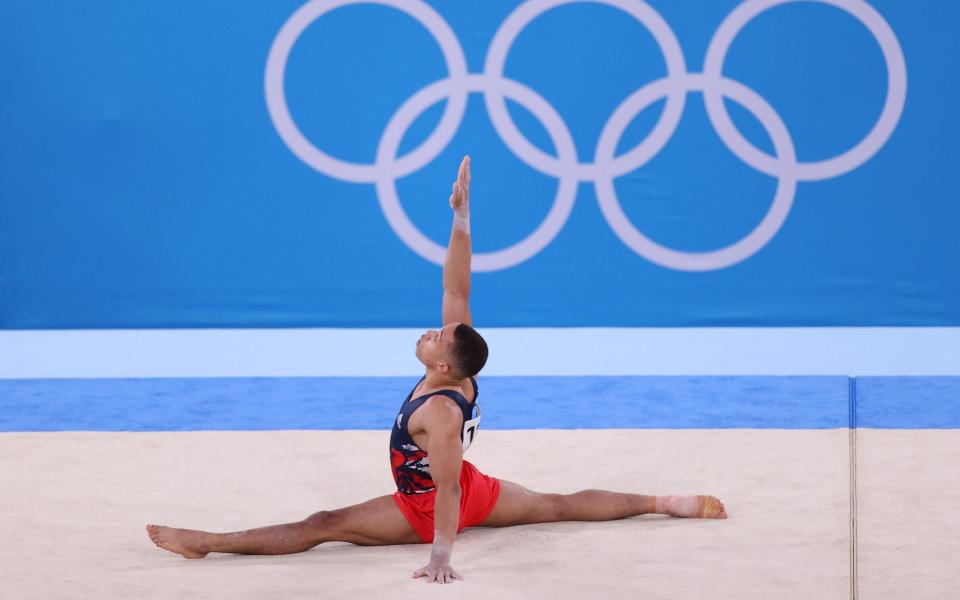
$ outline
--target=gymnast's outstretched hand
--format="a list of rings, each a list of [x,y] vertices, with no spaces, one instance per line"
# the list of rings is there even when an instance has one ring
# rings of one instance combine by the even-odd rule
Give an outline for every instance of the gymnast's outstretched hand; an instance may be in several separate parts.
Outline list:
[[[459,168],[457,180],[454,182],[449,201],[451,207],[457,216],[469,216],[470,181],[470,164],[471,158],[466,155],[462,160]]]

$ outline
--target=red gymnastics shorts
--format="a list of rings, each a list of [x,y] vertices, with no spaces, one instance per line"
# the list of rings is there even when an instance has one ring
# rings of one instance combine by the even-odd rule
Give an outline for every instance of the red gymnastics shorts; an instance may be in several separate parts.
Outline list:
[[[492,511],[498,499],[500,490],[500,482],[495,478],[485,475],[469,462],[464,460],[461,467],[460,478],[461,494],[458,533],[465,528],[480,525]],[[434,535],[434,507],[436,490],[420,494],[404,494],[398,491],[392,497],[400,510],[424,543],[432,543]]]

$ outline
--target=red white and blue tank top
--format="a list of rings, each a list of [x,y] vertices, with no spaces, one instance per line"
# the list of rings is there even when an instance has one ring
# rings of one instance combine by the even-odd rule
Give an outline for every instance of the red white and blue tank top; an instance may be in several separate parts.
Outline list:
[[[447,389],[434,391],[412,399],[413,393],[425,377],[417,383],[405,399],[395,420],[390,439],[390,448],[391,468],[399,492],[406,494],[417,494],[432,491],[436,487],[430,473],[428,454],[416,445],[408,429],[409,418],[430,398],[439,395],[451,398],[460,408],[463,415],[463,423],[460,435],[464,453],[470,447],[479,426],[481,415],[476,399],[479,394],[475,378],[470,377],[475,393],[474,403],[469,403],[460,392]]]

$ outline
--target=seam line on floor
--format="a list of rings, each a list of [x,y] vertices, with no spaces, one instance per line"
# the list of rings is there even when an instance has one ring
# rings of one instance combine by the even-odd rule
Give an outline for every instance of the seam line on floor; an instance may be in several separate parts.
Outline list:
[[[858,518],[857,469],[857,392],[856,377],[850,377],[848,389],[849,429],[848,427],[849,441],[849,536],[850,596],[851,600],[858,600],[859,594],[858,567]]]

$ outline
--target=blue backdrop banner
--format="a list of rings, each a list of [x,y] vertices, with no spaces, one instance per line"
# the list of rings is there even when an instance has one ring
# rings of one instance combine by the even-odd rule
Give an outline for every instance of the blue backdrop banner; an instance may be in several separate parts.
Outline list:
[[[960,204],[952,176],[960,159],[956,99],[960,90],[960,48],[953,28],[960,10],[955,2],[734,0],[691,2],[623,0],[582,1],[328,0],[229,3],[211,0],[175,7],[164,2],[17,0],[0,3],[0,52],[4,74],[0,105],[0,328],[422,326],[439,320],[440,269],[451,219],[446,199],[461,156],[473,156],[474,316],[483,326],[960,325]]]

